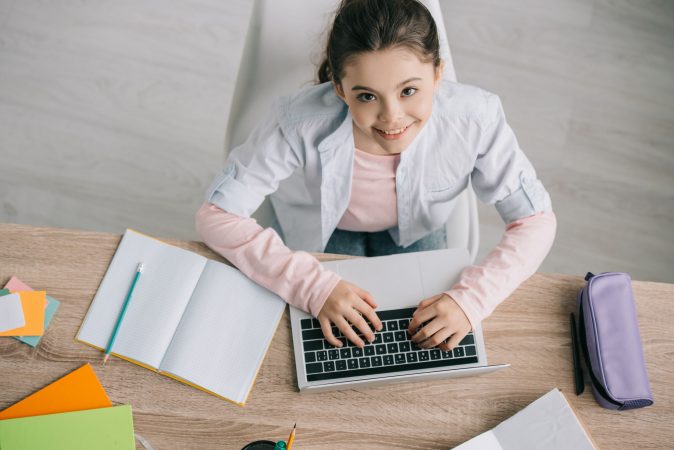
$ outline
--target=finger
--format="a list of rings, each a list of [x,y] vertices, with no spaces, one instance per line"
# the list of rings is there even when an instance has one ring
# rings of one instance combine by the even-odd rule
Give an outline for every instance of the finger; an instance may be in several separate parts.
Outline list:
[[[448,351],[449,351],[456,347],[459,343],[467,334],[467,332],[455,332],[449,339],[447,343],[445,345],[443,350]]]
[[[356,305],[356,309],[367,318],[374,328],[374,330],[379,331],[383,328],[382,324],[378,316],[374,310],[365,303],[361,303],[360,305]]]
[[[330,344],[336,347],[342,347],[342,342],[340,341],[333,335],[330,320],[325,317],[320,317],[319,321],[324,337]]]
[[[413,317],[409,324],[407,332],[411,335],[416,334],[418,328],[421,328],[422,324],[428,321],[433,319],[437,314],[434,307],[433,306],[426,308],[422,309],[418,309],[413,313]]]
[[[419,344],[432,336],[444,327],[440,320],[434,319],[429,322],[411,337],[412,342]]]
[[[355,293],[368,303],[372,308],[376,308],[378,306],[375,301],[371,294],[367,291],[355,285],[351,285],[351,286]]]
[[[366,339],[371,343],[374,339],[374,333],[365,320],[361,314],[359,314],[357,310],[351,308],[351,311],[346,313],[345,317],[353,326],[357,328]]]
[[[425,341],[418,345],[422,348],[430,348],[437,347],[441,349],[444,342],[450,337],[451,333],[451,329],[447,327],[443,327],[438,331],[431,337]]]
[[[429,306],[442,298],[444,294],[440,294],[433,297],[429,298],[428,298],[420,302],[417,309],[423,309]]]
[[[340,316],[336,319],[335,323],[347,339],[353,343],[362,349],[365,345],[364,341],[359,337],[345,318]]]

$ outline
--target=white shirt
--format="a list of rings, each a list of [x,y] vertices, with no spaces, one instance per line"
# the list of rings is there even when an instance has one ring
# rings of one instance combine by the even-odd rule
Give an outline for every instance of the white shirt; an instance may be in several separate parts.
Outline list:
[[[218,174],[206,193],[206,201],[236,215],[249,217],[269,194],[285,244],[294,249],[321,253],[345,211],[350,200],[354,153],[353,122],[347,105],[337,96],[330,82],[306,88],[291,96],[280,97],[244,143],[232,150],[222,172]],[[444,225],[454,206],[456,197],[471,181],[478,198],[486,203],[494,204],[506,224],[533,214],[552,210],[549,196],[523,152],[506,120],[498,96],[478,88],[444,80],[436,92],[431,117],[407,149],[402,152],[396,172],[398,225],[388,230],[397,245],[407,246]]]

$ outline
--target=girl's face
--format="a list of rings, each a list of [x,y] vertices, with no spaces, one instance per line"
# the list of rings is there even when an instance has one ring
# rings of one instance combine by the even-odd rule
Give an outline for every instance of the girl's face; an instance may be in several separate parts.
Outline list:
[[[341,85],[335,85],[336,92],[349,107],[354,123],[354,142],[357,149],[376,154],[397,154],[405,150],[418,134],[429,119],[432,111],[434,93],[440,82],[445,62],[436,70],[432,63],[424,63],[412,51],[402,47],[366,53],[354,57],[345,67]]]

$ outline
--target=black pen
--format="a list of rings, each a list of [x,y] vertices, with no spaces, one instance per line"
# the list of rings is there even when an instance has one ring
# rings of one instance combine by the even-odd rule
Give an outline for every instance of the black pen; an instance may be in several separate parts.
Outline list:
[[[575,319],[574,313],[571,313],[570,316],[571,334],[572,340],[572,349],[574,372],[575,391],[576,395],[581,395],[584,391],[584,379],[580,359],[580,354]]]

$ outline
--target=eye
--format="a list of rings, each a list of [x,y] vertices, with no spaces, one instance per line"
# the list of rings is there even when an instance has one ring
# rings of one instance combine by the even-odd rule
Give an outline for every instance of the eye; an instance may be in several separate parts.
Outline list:
[[[404,97],[408,97],[414,95],[415,92],[416,94],[417,89],[413,87],[409,87],[402,90],[403,94]],[[414,91],[410,93],[406,95],[404,93],[410,91]]]
[[[362,102],[369,102],[374,99],[374,94],[364,93],[357,96],[357,99]],[[373,98],[371,99],[365,99],[366,96],[371,97]]]

